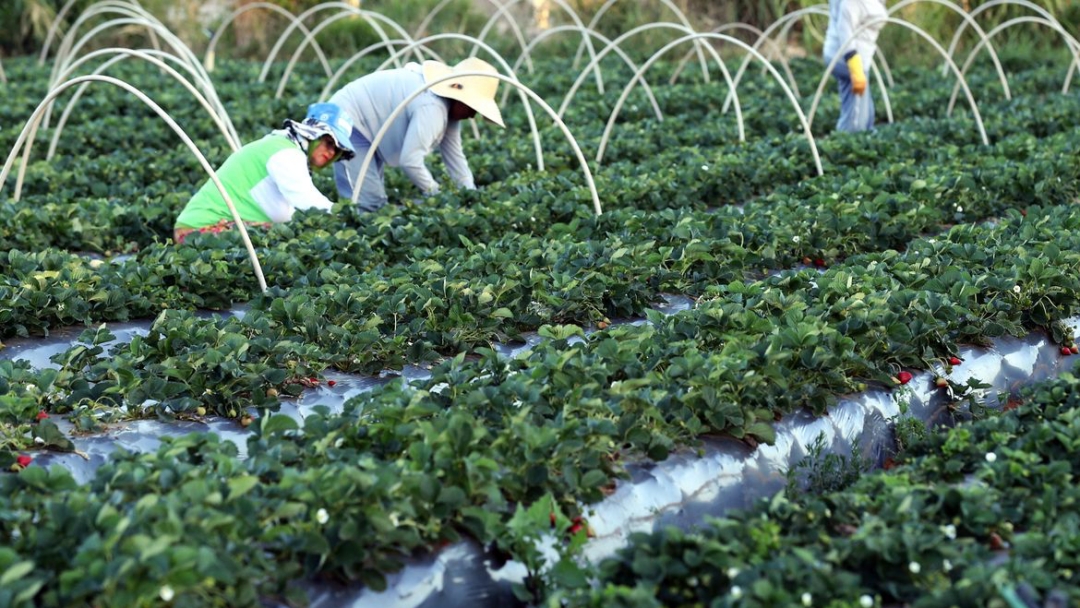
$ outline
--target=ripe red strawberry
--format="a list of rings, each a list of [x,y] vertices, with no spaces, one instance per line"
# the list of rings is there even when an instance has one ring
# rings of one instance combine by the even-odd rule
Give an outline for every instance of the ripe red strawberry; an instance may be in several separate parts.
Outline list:
[[[953,356],[948,358],[950,359],[948,360],[950,365],[959,365],[962,361],[963,360],[957,357]]]
[[[1070,347],[1071,354],[1080,354],[1080,347],[1079,347],[1075,344]]]
[[[21,454],[17,456],[16,463],[22,467],[26,467],[30,465],[32,461],[32,459],[29,455]]]
[[[995,551],[999,551],[1005,549],[1005,544],[1000,535],[995,532],[990,534],[989,539],[989,545],[991,549]]]
[[[332,387],[336,385],[336,381],[332,380],[328,380],[327,382],[328,386]]]
[[[36,416],[36,420],[39,421],[49,418],[49,415],[43,410],[38,412]]]
[[[1072,351],[1070,347],[1066,346],[1062,346],[1060,349],[1061,354],[1064,356],[1068,356],[1072,354]]]
[[[898,373],[896,378],[900,384],[906,384],[912,380],[913,376],[910,372],[906,371],[902,371]]]
[[[567,532],[571,535],[577,534],[579,532],[583,529],[583,525],[580,523],[573,523]]]
[[[827,265],[823,258],[819,258],[814,261],[815,266],[820,267],[818,268],[823,268]]]

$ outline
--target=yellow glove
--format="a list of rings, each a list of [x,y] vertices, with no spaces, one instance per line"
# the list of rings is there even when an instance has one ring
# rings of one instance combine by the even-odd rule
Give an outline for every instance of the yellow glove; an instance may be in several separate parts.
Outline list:
[[[847,63],[851,78],[853,92],[857,95],[864,95],[867,85],[867,81],[860,55],[854,53],[847,59]]]

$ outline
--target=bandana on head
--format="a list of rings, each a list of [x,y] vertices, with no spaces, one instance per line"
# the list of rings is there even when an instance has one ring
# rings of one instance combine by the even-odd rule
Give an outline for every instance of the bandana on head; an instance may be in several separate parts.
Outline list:
[[[310,142],[320,139],[323,136],[328,134],[324,129],[286,119],[281,130],[274,131],[274,133],[284,135],[301,148],[307,154]]]

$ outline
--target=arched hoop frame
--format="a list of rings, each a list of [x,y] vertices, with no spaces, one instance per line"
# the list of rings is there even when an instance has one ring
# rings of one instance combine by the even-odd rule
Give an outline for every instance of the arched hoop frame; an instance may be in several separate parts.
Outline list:
[[[524,56],[527,68],[531,75],[534,71],[534,67],[531,58],[528,53],[527,44],[523,33],[516,19],[506,13],[505,19],[520,47]],[[434,17],[442,11],[452,0],[441,0],[436,6],[431,9],[417,27],[412,36],[413,39],[428,35],[427,29]],[[498,10],[502,8],[502,4],[496,0],[486,0]]]
[[[38,66],[43,66],[46,59],[53,40],[59,30],[60,26],[67,14],[78,0],[68,0],[51,22],[38,61]],[[115,7],[135,11],[142,11],[142,8],[136,0],[106,0],[99,3],[92,8],[96,9],[111,8]],[[153,33],[151,33],[151,37],[152,45],[157,49],[158,45]],[[150,14],[143,11],[147,17]]]
[[[72,63],[72,59],[82,47],[97,35],[111,28],[126,25],[137,25],[146,27],[151,31],[157,31],[175,52],[174,54],[183,62],[187,64],[196,72],[201,72],[203,68],[187,46],[162,24],[156,20],[150,20],[140,17],[125,17],[107,21],[94,27],[72,45],[71,38],[77,30],[74,26],[65,37],[56,56],[50,77],[50,88],[58,86],[60,78],[60,74],[67,73]],[[51,104],[44,117],[44,126],[48,127],[51,115]],[[209,82],[209,76],[203,72],[205,81]]]
[[[287,27],[272,48],[265,61],[257,82],[265,82],[272,64],[285,41],[295,28],[298,23],[302,23],[307,17],[321,11],[336,9],[342,12],[361,17],[371,26],[384,42],[390,39],[386,32],[378,22],[382,22],[391,26],[398,34],[401,39],[408,39],[412,38],[397,23],[377,13],[359,9],[343,2],[326,2],[315,6],[298,15],[297,21]],[[422,61],[422,57],[417,54],[418,59]]]
[[[430,36],[412,43],[392,53],[391,57],[384,61],[376,71],[383,70],[393,62],[395,58],[399,57],[417,48],[439,40],[450,39],[462,40],[473,43],[477,49],[482,49],[489,53],[492,57],[510,76],[512,80],[517,81],[516,76],[508,63],[497,51],[485,43],[470,36],[459,34],[447,33]],[[525,108],[526,115],[533,138],[538,170],[544,170],[543,156],[541,142],[534,115],[525,93],[530,89],[517,88]],[[474,120],[473,124],[474,134],[479,138],[479,133]],[[427,86],[420,91],[426,90]]]
[[[844,42],[841,48],[848,48],[862,30],[880,23],[885,24],[895,24],[910,29],[932,45],[946,60],[961,84],[968,100],[979,132],[984,145],[989,145],[989,141],[975,100],[960,70],[944,48],[931,36],[917,26],[906,21],[891,17],[886,17],[867,22],[856,29],[850,38]],[[842,53],[837,53],[830,62],[823,74],[812,103],[808,116],[811,124],[824,90],[825,85],[831,75],[833,69],[842,56]]]
[[[479,33],[477,39],[483,41],[496,21],[504,15],[509,15],[508,11],[524,0],[511,0],[492,15]],[[550,0],[563,9],[576,26],[583,32],[587,29],[576,12],[563,0]],[[598,91],[602,94],[604,90],[603,78],[598,65],[594,71]],[[583,33],[583,41],[591,57],[595,60],[596,54],[591,42],[591,38]],[[475,48],[470,56],[474,57],[477,53]],[[594,61],[593,65],[597,65]]]
[[[715,28],[710,32],[721,34],[731,30],[742,30],[751,32],[758,37],[753,48],[758,49],[758,42],[767,41],[773,52],[781,63],[787,77],[790,86],[797,96],[801,96],[798,87],[797,82],[791,69],[785,53],[776,41],[767,37],[763,31],[749,24],[739,22],[721,25]],[[680,61],[669,80],[669,84],[675,85],[693,51],[689,51]]]
[[[991,0],[972,9],[970,16],[973,20],[983,12],[996,6],[1005,5],[1012,5],[1026,8],[1040,15],[1047,21],[1056,24],[1053,28],[1072,37],[1052,14],[1042,7],[1027,0]],[[957,28],[948,50],[950,57],[954,53],[967,22],[967,20]],[[1063,86],[1063,92],[1067,92],[1074,74],[1080,67],[1080,60],[1074,60]],[[943,75],[947,69],[947,65],[943,65]]]
[[[678,21],[678,23],[692,32],[697,32],[682,10],[670,0],[659,0],[661,4],[670,10],[675,16]],[[588,31],[594,31],[600,20],[606,13],[618,0],[607,0],[593,16],[587,26]],[[702,48],[701,43],[695,42],[695,46],[691,53],[697,53],[701,67],[704,81],[709,82],[709,73],[706,60]],[[580,61],[584,44],[580,44],[575,54],[573,65],[576,67]]]
[[[611,40],[595,31],[583,31],[583,33],[594,37],[606,45],[610,45],[613,50],[626,64],[631,70],[635,71],[639,68],[619,45],[613,45]],[[564,32],[582,32],[577,25],[565,25],[547,29],[534,38],[529,43],[530,52],[534,47],[548,38]],[[643,79],[643,88],[658,120],[663,120],[663,114],[649,84]],[[502,105],[505,103],[510,90],[505,90],[502,97]],[[519,57],[514,64],[515,74],[523,57]]]
[[[229,26],[240,16],[250,11],[257,10],[270,10],[287,18],[293,26],[297,28],[306,36],[310,33],[309,29],[289,11],[275,4],[268,2],[254,2],[243,6],[230,13],[223,22],[219,25],[211,38],[204,56],[203,65],[207,71],[213,71],[215,62],[215,51],[217,43]],[[328,76],[331,74],[332,69],[322,49],[316,41],[312,41],[313,50]]]
[[[368,169],[379,145],[393,123],[404,111],[408,104],[432,87],[446,81],[459,77],[471,77],[475,76],[491,78],[495,78],[521,90],[523,94],[541,106],[556,123],[568,140],[583,171],[593,202],[594,213],[598,216],[602,213],[601,204],[589,166],[577,142],[564,122],[544,100],[530,89],[514,78],[500,74],[494,74],[487,72],[474,71],[451,74],[427,83],[400,103],[388,117],[383,126],[374,137],[371,146],[362,163],[357,181],[353,186],[352,202],[356,204]]]
[[[1032,16],[1020,16],[999,24],[986,34],[985,38],[978,43],[967,57],[960,71],[961,75],[965,74],[984,45],[990,48],[990,39],[1006,29],[1017,25],[1030,23],[1045,26],[1057,32],[1063,39],[1073,57],[1071,68],[1075,68],[1080,59],[1080,43],[1061,27],[1060,23]],[[946,115],[951,116],[959,90],[959,82],[952,91]],[[1068,94],[1069,77],[1073,73],[1071,69],[1063,85],[1062,94]]]
[[[243,241],[260,287],[263,292],[268,289],[263,272],[245,225],[234,204],[212,166],[187,134],[166,111],[139,89],[120,79],[101,75],[87,75],[69,80],[52,89],[39,104],[28,120],[12,148],[0,173],[0,190],[2,190],[18,152],[27,141],[30,134],[35,131],[44,113],[45,106],[52,104],[53,100],[69,88],[88,82],[96,81],[111,84],[129,92],[152,109],[180,138],[196,158],[220,192],[228,207]],[[19,197],[15,196],[13,200],[18,201]]]
[[[349,68],[358,61],[370,54],[381,49],[387,49],[392,55],[394,46],[403,46],[415,44],[415,40],[407,40],[394,39],[370,45],[359,51],[345,61],[342,65],[337,68],[329,79],[319,95],[319,101],[326,101],[331,95],[337,83]],[[427,53],[435,60],[446,63],[443,58],[434,51],[426,46],[420,45],[420,50]]]
[[[958,27],[957,32],[961,32],[967,25],[971,26],[980,38],[979,46],[986,45],[992,61],[998,74],[1006,100],[1012,99],[1007,79],[995,49],[988,39],[987,35],[973,17],[974,13],[970,14],[961,7],[948,0],[902,0],[887,11],[890,16],[909,5],[930,2],[948,8],[963,18],[962,24]],[[955,47],[951,45],[947,52],[949,57],[953,57]],[[943,75],[947,74],[947,66],[943,66]],[[953,43],[959,39],[954,35]]]
[[[635,27],[613,40],[584,68],[568,91],[559,108],[558,113],[561,118],[576,94],[589,70],[599,63],[611,50],[639,33],[655,29],[672,29],[685,35],[680,41],[685,41],[687,37],[695,35],[694,31],[673,23],[659,22]],[[731,77],[724,62],[716,50],[710,45],[706,44],[705,47],[713,57],[724,77],[729,87],[734,87]],[[736,117],[739,136],[739,141],[745,141],[745,132],[740,105],[736,97]],[[708,34],[705,38],[729,39],[731,38],[718,34]],[[670,46],[664,46],[664,51],[658,51],[658,54],[665,52]],[[639,70],[639,75],[643,72]]]
[[[767,66],[770,73],[782,88],[790,101],[798,116],[811,149],[818,175],[823,175],[823,169],[815,141],[810,129],[810,123],[799,105],[798,100],[784,81],[782,75],[756,50],[749,45],[735,38],[721,34],[711,33],[696,33],[682,37],[667,44],[645,62],[624,89],[609,118],[598,149],[596,160],[598,165],[601,161],[608,141],[619,113],[629,94],[643,73],[661,57],[670,50],[686,42],[690,42],[696,39],[721,40],[735,45],[751,54]]]
[[[187,69],[194,78],[199,79],[198,73],[190,72],[191,68],[173,55],[159,51],[147,50],[133,50],[121,48],[109,48],[90,53],[79,58],[63,76],[64,78],[81,64],[100,56],[112,56],[95,69],[93,74],[101,74],[110,67],[124,59],[131,57],[144,60],[157,66],[187,89],[206,111],[222,133],[232,151],[236,151],[241,147],[242,143],[211,85],[208,90],[209,99],[188,80],[163,60],[168,59],[178,62],[181,67]],[[79,86],[70,101],[66,104],[52,136],[46,159],[52,160],[69,116],[90,83],[86,82]],[[26,167],[32,143],[36,134],[32,133],[26,147],[26,151],[17,182],[16,193],[20,190],[23,174]],[[216,107],[212,101],[217,101]]]
[[[289,61],[283,74],[275,93],[275,99],[280,99],[283,94],[286,84],[300,56],[305,49],[309,41],[314,41],[315,37],[326,27],[343,18],[356,16],[356,13],[349,11],[342,11],[325,19],[316,26],[306,35],[304,39],[294,52]],[[402,39],[410,43],[414,40],[406,34]],[[367,15],[375,14],[365,11],[361,11]],[[384,39],[385,43],[390,39]]]

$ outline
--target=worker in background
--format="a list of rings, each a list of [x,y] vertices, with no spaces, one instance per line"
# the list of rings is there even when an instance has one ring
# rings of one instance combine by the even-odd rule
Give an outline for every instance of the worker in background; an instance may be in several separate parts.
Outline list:
[[[825,63],[830,63],[837,54],[842,54],[841,59],[835,63],[832,73],[838,81],[841,107],[837,130],[852,132],[871,129],[874,124],[874,105],[868,81],[869,74],[878,36],[888,14],[883,0],[829,0],[829,19],[823,52]]]

